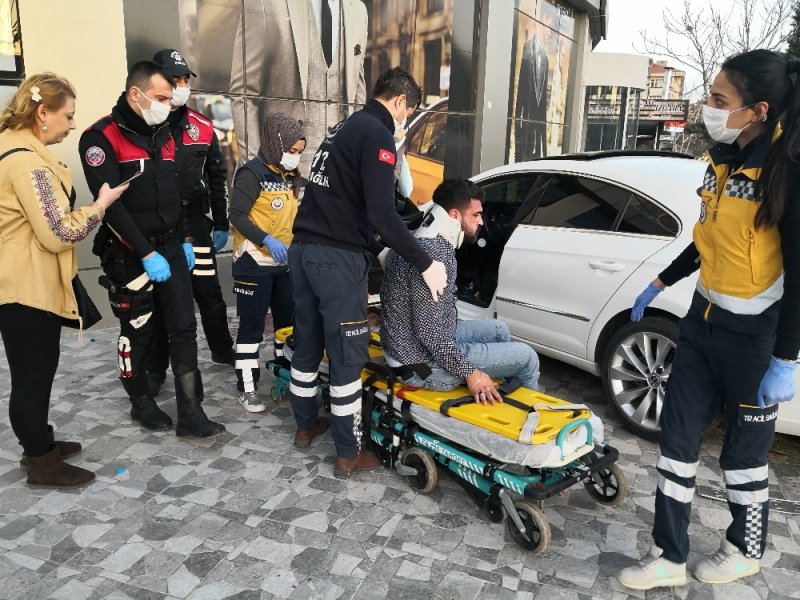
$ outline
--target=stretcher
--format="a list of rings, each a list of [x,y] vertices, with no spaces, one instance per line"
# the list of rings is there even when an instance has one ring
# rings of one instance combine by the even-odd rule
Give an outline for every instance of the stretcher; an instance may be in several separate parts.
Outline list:
[[[627,491],[626,479],[616,463],[618,451],[603,443],[603,423],[586,408],[504,381],[499,387],[504,403],[486,406],[476,404],[465,387],[443,392],[412,388],[395,381],[392,372],[384,363],[378,336],[373,333],[370,342],[370,357],[362,372],[363,400],[363,438],[382,459],[384,466],[394,469],[419,493],[429,493],[437,486],[440,470],[453,478],[484,511],[490,520],[499,523],[506,517],[509,533],[520,546],[537,554],[545,551],[550,541],[550,527],[542,508],[543,501],[581,482],[591,498],[601,504],[614,506],[622,502]],[[272,399],[280,402],[289,386],[292,350],[291,327],[275,332],[276,341],[284,343],[284,356],[267,362],[267,367],[274,376]],[[324,357],[320,369],[319,392],[329,411],[327,363]]]

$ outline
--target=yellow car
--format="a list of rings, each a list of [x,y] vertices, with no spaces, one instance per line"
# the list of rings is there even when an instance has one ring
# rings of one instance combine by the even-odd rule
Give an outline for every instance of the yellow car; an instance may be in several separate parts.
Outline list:
[[[448,98],[442,98],[412,120],[403,145],[409,165],[413,182],[412,201],[418,205],[431,200],[434,189],[443,181],[444,171],[445,143],[448,103]]]

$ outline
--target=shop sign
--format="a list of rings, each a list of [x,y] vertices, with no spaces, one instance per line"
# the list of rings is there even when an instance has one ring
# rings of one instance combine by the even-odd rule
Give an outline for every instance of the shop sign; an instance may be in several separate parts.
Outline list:
[[[618,104],[617,105],[594,103],[590,103],[588,109],[588,116],[593,117],[618,117],[620,114],[620,108]]]
[[[640,110],[639,115],[640,121],[685,121],[688,115],[689,100],[683,100],[662,99],[654,98],[643,98],[640,102]]]
[[[687,124],[685,121],[664,121],[664,130],[676,133],[682,133]]]

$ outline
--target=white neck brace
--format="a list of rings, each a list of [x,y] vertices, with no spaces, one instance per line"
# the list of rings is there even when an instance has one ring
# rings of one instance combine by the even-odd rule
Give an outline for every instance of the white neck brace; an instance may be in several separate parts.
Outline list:
[[[414,233],[417,238],[435,238],[437,235],[442,237],[456,248],[460,247],[464,238],[464,234],[461,224],[458,220],[453,218],[439,205],[434,204],[425,217],[422,224],[416,229]]]

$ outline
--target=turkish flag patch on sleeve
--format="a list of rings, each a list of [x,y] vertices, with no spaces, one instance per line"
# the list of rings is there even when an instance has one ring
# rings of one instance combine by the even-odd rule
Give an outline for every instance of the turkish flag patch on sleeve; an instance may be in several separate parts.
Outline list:
[[[389,150],[384,149],[380,148],[378,155],[378,160],[382,162],[387,163],[393,166],[395,165],[395,153]]]

